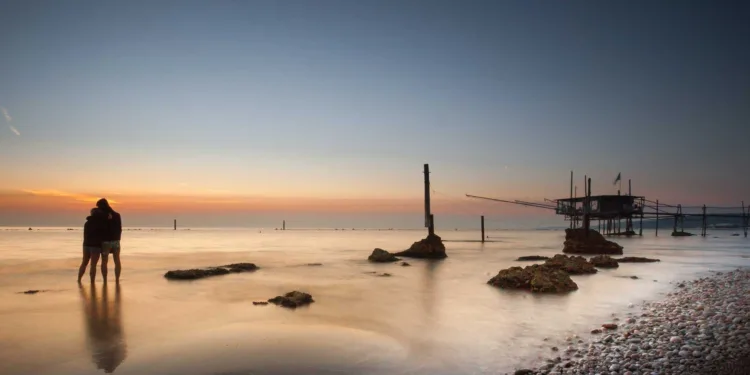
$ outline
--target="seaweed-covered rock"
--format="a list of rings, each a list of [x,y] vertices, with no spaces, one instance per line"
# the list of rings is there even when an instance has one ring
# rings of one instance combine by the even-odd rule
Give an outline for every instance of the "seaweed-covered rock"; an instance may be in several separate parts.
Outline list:
[[[607,255],[599,255],[591,258],[589,261],[593,266],[600,268],[618,268],[619,266],[618,262],[613,258]]]
[[[499,273],[488,281],[488,284],[505,289],[517,289],[528,290],[539,293],[559,293],[572,291],[578,289],[577,283],[573,282],[567,273],[561,270],[549,267],[538,265],[532,265],[524,268],[518,267],[513,267],[499,271]]]
[[[545,256],[531,255],[533,256],[522,256],[516,259],[516,261],[544,261],[550,259],[549,257]]]
[[[615,260],[619,263],[645,263],[656,262],[660,262],[660,260],[658,259],[649,258],[641,257],[623,257],[621,258],[615,258]]]
[[[268,300],[268,302],[284,307],[292,309],[315,302],[310,294],[302,292],[296,291],[291,292],[287,293],[283,296],[278,296]]]
[[[176,270],[170,270],[163,276],[168,279],[181,280],[193,280],[212,276],[225,275],[231,273],[253,272],[259,268],[255,264],[249,263],[237,263],[215,267],[211,267],[200,269]]]
[[[373,262],[382,263],[395,262],[400,260],[393,254],[385,250],[376,247],[368,258],[369,261]]]
[[[434,234],[430,234],[425,238],[412,244],[412,246],[407,250],[394,254],[397,256],[432,259],[443,259],[447,257],[445,250],[445,247],[440,237]]]
[[[566,235],[563,252],[574,254],[592,254],[590,255],[600,254],[619,255],[623,254],[623,247],[614,242],[607,240],[598,232],[591,229],[587,233],[583,228],[569,229],[565,229]]]
[[[592,274],[597,272],[596,268],[584,258],[580,256],[569,256],[560,254],[556,254],[554,257],[546,261],[544,265],[548,267],[562,270],[571,275]]]

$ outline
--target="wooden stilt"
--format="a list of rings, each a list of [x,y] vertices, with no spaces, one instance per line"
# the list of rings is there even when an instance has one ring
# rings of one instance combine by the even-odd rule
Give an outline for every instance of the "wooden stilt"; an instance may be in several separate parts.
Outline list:
[[[656,205],[656,215],[655,232],[655,236],[658,237],[659,223],[659,201],[657,198]]]
[[[485,228],[484,221],[484,217],[482,214],[481,219],[481,242],[484,243],[485,241]]]

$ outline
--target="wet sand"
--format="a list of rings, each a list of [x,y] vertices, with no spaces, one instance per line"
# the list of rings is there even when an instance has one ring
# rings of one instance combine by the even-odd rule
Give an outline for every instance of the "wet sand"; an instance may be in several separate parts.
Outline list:
[[[663,262],[652,264],[630,264],[589,276],[574,277],[581,290],[565,296],[541,296],[498,290],[485,284],[499,269],[518,264],[512,260],[522,255],[551,255],[560,251],[562,232],[493,232],[504,241],[489,244],[448,242],[449,259],[439,262],[410,260],[412,267],[369,263],[365,260],[374,246],[396,251],[417,240],[422,233],[256,233],[248,231],[155,232],[129,233],[123,245],[123,279],[119,289],[114,283],[77,286],[75,279],[79,248],[60,247],[79,242],[78,234],[61,232],[0,234],[0,374],[95,374],[110,371],[120,374],[343,374],[496,374],[537,362],[540,350],[549,347],[557,337],[587,332],[593,322],[600,322],[615,313],[627,313],[629,303],[660,299],[672,289],[669,281],[690,278],[747,263],[747,240],[734,238],[712,240],[713,249],[706,251],[704,239],[622,239],[627,255],[658,257]],[[162,275],[169,269],[217,265],[250,261],[262,267],[259,271],[192,281],[168,281]],[[317,303],[293,311],[274,306],[253,306],[252,301],[264,300],[292,290],[311,292]],[[390,272],[393,277],[372,277],[367,271]],[[48,290],[31,296],[17,293],[29,289]],[[448,239],[472,238],[473,233],[457,233]],[[20,259],[18,249],[28,252],[26,259]],[[622,276],[639,275],[639,281]],[[219,251],[210,251],[216,243]]]

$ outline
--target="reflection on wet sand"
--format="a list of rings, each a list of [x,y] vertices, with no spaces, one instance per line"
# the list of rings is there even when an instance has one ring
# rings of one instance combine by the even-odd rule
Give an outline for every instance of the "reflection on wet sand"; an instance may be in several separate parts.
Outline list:
[[[121,286],[116,284],[114,300],[110,301],[108,293],[109,288],[106,284],[101,287],[101,295],[97,294],[96,286],[92,283],[87,294],[85,287],[81,286],[80,291],[83,303],[83,309],[86,325],[88,346],[92,356],[92,360],[98,368],[107,373],[112,373],[123,362],[127,355],[126,344],[122,328],[121,305]]]

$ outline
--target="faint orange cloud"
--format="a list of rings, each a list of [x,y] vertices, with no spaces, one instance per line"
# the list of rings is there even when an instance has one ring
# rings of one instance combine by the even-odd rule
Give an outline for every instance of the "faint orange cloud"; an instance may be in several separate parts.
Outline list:
[[[94,203],[100,199],[100,197],[85,194],[75,193],[71,193],[55,190],[34,190],[24,189],[23,192],[36,196],[45,197],[52,197],[71,198],[76,201],[85,202],[94,202]],[[111,203],[118,203],[117,201],[110,199],[107,200]]]

